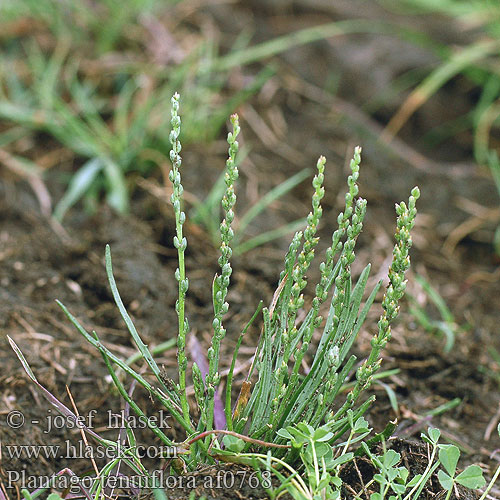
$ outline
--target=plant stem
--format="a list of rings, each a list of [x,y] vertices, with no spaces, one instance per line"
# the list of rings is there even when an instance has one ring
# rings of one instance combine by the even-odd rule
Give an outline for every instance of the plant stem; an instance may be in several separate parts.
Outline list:
[[[191,439],[184,444],[189,445],[194,443],[200,439],[202,439],[209,435],[213,434],[217,434],[230,435],[238,438],[244,441],[252,443],[260,446],[269,447],[289,449],[292,447],[289,445],[283,445],[267,442],[260,440],[251,438],[245,435],[240,434],[232,431],[222,430],[211,430],[203,432]]]

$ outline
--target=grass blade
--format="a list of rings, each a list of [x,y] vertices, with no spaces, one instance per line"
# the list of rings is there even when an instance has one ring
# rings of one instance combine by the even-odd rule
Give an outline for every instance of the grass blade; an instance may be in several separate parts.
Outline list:
[[[300,219],[284,225],[276,229],[267,231],[237,245],[234,249],[235,255],[241,255],[255,248],[294,232],[305,227],[307,223],[306,219]]]
[[[250,208],[240,220],[237,228],[238,234],[233,241],[236,247],[239,242],[239,237],[243,234],[248,224],[272,203],[276,200],[280,198],[304,180],[309,177],[312,169],[306,168],[272,189],[261,198],[259,199],[257,203]]]
[[[100,158],[94,158],[85,163],[72,178],[69,184],[68,188],[63,196],[56,206],[54,212],[54,217],[61,222],[68,209],[72,207],[87,191],[94,182],[96,178],[103,168],[103,164]]]

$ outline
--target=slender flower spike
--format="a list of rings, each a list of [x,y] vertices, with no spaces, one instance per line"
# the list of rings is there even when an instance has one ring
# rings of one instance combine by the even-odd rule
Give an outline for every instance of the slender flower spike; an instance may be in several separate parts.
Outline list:
[[[304,241],[301,253],[297,256],[297,262],[292,275],[294,282],[292,289],[292,295],[289,310],[288,326],[291,339],[296,335],[297,331],[295,320],[297,312],[303,305],[303,298],[301,294],[307,283],[305,276],[314,257],[314,250],[320,240],[316,235],[317,230],[322,214],[322,208],[320,203],[324,195],[325,191],[323,186],[326,158],[322,156],[317,160],[317,173],[313,180],[312,184],[315,190],[312,199],[312,209],[307,218],[307,226],[304,232]]]
[[[185,299],[189,284],[185,271],[185,252],[187,245],[187,241],[183,234],[183,225],[186,219],[185,214],[181,209],[183,189],[181,182],[180,168],[182,161],[180,154],[181,144],[179,140],[181,121],[179,114],[179,94],[175,93],[171,100],[171,122],[172,130],[170,134],[170,141],[173,146],[169,156],[173,166],[169,174],[169,178],[173,186],[171,201],[174,208],[176,227],[176,234],[173,239],[174,245],[178,252],[178,267],[175,272],[175,277],[178,282],[178,299],[175,306],[178,317],[178,336],[177,340],[178,354],[179,386],[180,398],[183,417],[188,421],[190,420],[186,389],[186,382],[187,360],[185,351],[186,345],[186,338],[189,328],[187,319],[185,315]]]
[[[371,341],[372,348],[369,357],[357,371],[357,384],[349,396],[352,405],[360,393],[369,386],[375,373],[380,368],[380,354],[391,337],[390,323],[397,317],[399,310],[399,301],[403,297],[406,287],[405,273],[410,267],[409,251],[412,245],[410,233],[414,225],[417,212],[416,201],[420,196],[419,187],[414,187],[409,198],[408,207],[404,202],[396,204],[397,222],[397,228],[395,236],[396,242],[393,252],[393,260],[389,270],[389,284],[386,290],[382,303],[383,312],[378,323],[378,333]]]
[[[220,233],[221,239],[220,250],[221,254],[218,261],[221,271],[220,275],[216,275],[213,285],[213,303],[214,311],[212,344],[208,351],[209,371],[206,380],[207,388],[206,413],[205,417],[206,425],[206,430],[212,430],[214,409],[214,396],[220,377],[218,371],[220,351],[220,344],[226,333],[222,320],[229,307],[226,300],[232,269],[230,262],[232,254],[231,242],[234,235],[231,225],[234,219],[233,209],[236,202],[236,198],[234,186],[238,176],[238,170],[236,164],[236,157],[238,150],[238,143],[236,138],[240,131],[238,115],[233,113],[231,120],[233,131],[228,133],[227,141],[229,145],[228,156],[226,163],[225,181],[226,189],[221,203],[226,216],[220,225]]]

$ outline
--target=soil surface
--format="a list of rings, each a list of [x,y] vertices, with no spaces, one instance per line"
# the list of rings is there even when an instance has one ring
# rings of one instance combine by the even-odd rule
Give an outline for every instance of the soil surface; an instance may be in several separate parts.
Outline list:
[[[422,138],[426,132],[476,104],[458,79],[420,109],[391,143],[380,143],[379,134],[404,98],[388,100],[372,116],[364,110],[371,96],[419,61],[435,62],[432,56],[392,38],[364,35],[337,37],[290,50],[275,58],[278,70],[263,90],[238,109],[241,121],[241,143],[252,148],[240,168],[237,211],[240,215],[268,190],[305,167],[313,167],[321,154],[327,157],[326,189],[318,255],[328,246],[345,193],[346,161],[356,144],[364,146],[359,193],[368,200],[368,212],[353,271],[356,275],[368,262],[372,262],[372,284],[385,275],[392,253],[395,220],[394,203],[406,198],[416,183],[421,189],[408,284],[408,295],[384,355],[383,370],[400,369],[392,376],[373,386],[377,399],[367,418],[378,433],[390,419],[399,419],[394,446],[403,451],[406,460],[416,474],[427,451],[414,442],[430,424],[441,429],[444,441],[457,444],[462,450],[462,466],[478,462],[490,476],[498,464],[500,441],[495,429],[500,418],[500,367],[491,353],[500,350],[499,323],[500,267],[491,242],[500,218],[493,212],[499,201],[491,177],[472,161],[471,138],[456,136],[429,150]],[[89,459],[71,459],[62,451],[54,458],[10,457],[6,447],[24,445],[60,445],[79,441],[79,431],[58,425],[54,411],[27,375],[8,343],[8,334],[21,349],[40,383],[71,408],[67,386],[82,416],[97,409],[94,426],[113,440],[117,431],[106,429],[109,415],[122,409],[119,396],[111,389],[102,357],[71,325],[54,299],[60,300],[88,331],[94,330],[108,347],[125,359],[136,351],[113,300],[104,269],[104,245],[111,245],[114,272],[121,297],[145,343],[153,346],[176,337],[176,251],[172,244],[174,220],[160,174],[134,186],[131,215],[121,217],[104,206],[91,216],[78,207],[69,212],[62,228],[44,216],[28,183],[0,171],[0,442],[0,483],[6,488],[15,473],[44,477],[69,467],[77,475],[93,469]],[[375,6],[359,11],[359,2],[290,2],[256,0],[202,9],[218,28],[222,46],[227,49],[244,25],[255,27],[254,42],[318,23],[346,19],[355,13],[370,18],[385,15]],[[289,241],[287,237],[235,257],[221,370],[228,368],[240,329],[252,315],[261,299],[270,304]],[[211,330],[211,284],[217,269],[217,250],[201,227],[187,223],[187,272],[190,282],[187,308],[191,332],[207,349]],[[189,146],[183,153],[183,181],[186,192],[204,197],[225,164],[226,145],[221,140],[209,145]],[[248,237],[307,215],[312,191],[307,181],[275,203],[248,228]],[[423,276],[446,302],[452,314],[456,335],[450,352],[445,351],[446,338],[435,329],[429,331],[408,311],[416,302],[432,321],[444,320],[415,277]],[[262,488],[203,488],[197,483],[195,493],[210,498],[267,498]],[[380,299],[370,313],[354,350],[361,360],[367,354],[380,311]],[[351,486],[344,493],[348,499],[369,481],[370,467],[360,458],[354,468],[343,471]],[[251,328],[240,351],[244,364],[252,357],[261,323]],[[171,378],[176,376],[176,347],[157,357]],[[430,29],[443,32],[442,36],[459,37],[458,28],[435,19]],[[45,183],[55,202],[61,194],[60,182],[49,174]],[[137,400],[153,414],[160,411],[147,395],[137,390]],[[440,487],[434,480],[422,498],[441,498]],[[219,469],[195,472],[201,477],[216,477],[219,471],[235,470],[221,463]],[[169,491],[169,498],[188,498],[190,488]],[[155,445],[154,436],[138,430],[137,439]],[[182,433],[174,426],[168,430],[174,440],[182,441]],[[327,87],[334,75],[340,83],[334,94]],[[151,460],[151,468],[164,467],[164,460]],[[319,272],[313,267],[308,280],[313,284]],[[391,390],[398,400],[395,409],[388,396]],[[40,136],[40,151],[49,147]],[[9,499],[20,493],[9,488]],[[500,498],[498,489],[492,491],[492,498]]]

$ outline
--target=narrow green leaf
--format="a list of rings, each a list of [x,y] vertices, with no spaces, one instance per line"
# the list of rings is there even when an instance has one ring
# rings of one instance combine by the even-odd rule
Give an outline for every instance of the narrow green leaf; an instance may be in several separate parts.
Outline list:
[[[160,370],[153,358],[146,344],[142,340],[125,308],[117,288],[113,273],[110,247],[108,243],[105,250],[106,270],[112,294],[120,313],[136,345],[150,368],[158,379],[161,380],[160,374]]]
[[[243,234],[248,224],[272,203],[299,184],[304,180],[309,177],[311,170],[306,168],[291,177],[279,185],[272,189],[256,202],[257,203],[250,208],[240,220],[237,229],[239,235]],[[235,236],[235,245],[237,245],[239,241],[239,237]]]
[[[394,390],[387,384],[379,380],[377,382],[380,386],[384,388],[389,399],[391,406],[391,407],[396,414],[399,414],[399,408],[397,398],[397,396]]]
[[[422,477],[422,474],[417,474],[407,483],[407,487],[410,488],[411,488],[418,484],[418,483]]]
[[[120,213],[127,213],[129,206],[128,192],[123,171],[118,164],[109,158],[104,158],[104,173],[108,182],[107,200],[110,206],[112,207]]]
[[[58,221],[62,221],[67,210],[73,206],[87,191],[95,180],[100,171],[103,169],[103,164],[100,158],[93,158],[84,164],[71,179],[68,188],[63,196],[56,206],[54,212],[54,216]]]
[[[235,246],[234,251],[235,255],[241,255],[256,247],[261,246],[274,240],[296,231],[305,227],[307,223],[306,219],[299,219],[290,223],[289,223],[275,229],[264,232]]]
[[[171,413],[174,418],[179,421],[184,428],[190,433],[192,430],[192,426],[187,422],[183,418],[179,411],[180,410],[172,399],[163,395],[145,379],[123,361],[106,348],[100,341],[96,339],[85,330],[78,321],[61,302],[56,300],[56,302],[70,321],[85,338],[87,341],[101,352],[105,352],[108,357],[124,371],[140,383],[147,391],[155,396]],[[176,396],[166,389],[164,386],[163,388],[169,396]]]
[[[101,351],[101,354],[114,383],[119,392],[124,399],[130,406],[135,413],[141,418],[158,438],[164,443],[170,446],[173,446],[173,442],[168,438],[156,424],[154,421],[150,421],[147,416],[133,399],[129,395],[113,369],[110,358],[105,352]],[[135,436],[133,436],[133,431],[127,427],[127,433],[129,436],[129,441],[133,447],[135,443]]]

